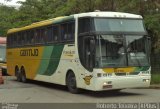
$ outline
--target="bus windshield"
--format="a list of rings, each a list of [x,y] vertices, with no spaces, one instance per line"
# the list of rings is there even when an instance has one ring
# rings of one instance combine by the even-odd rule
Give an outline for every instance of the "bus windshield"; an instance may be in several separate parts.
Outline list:
[[[146,44],[146,40],[145,36],[131,35],[99,35],[97,36],[96,47],[96,59],[95,66],[98,67],[117,67],[134,66],[149,66],[149,62],[147,50]]]
[[[108,32],[143,32],[141,33],[145,32],[142,20],[140,19],[115,19],[111,18],[113,19],[105,18],[94,18],[94,23],[95,31],[99,31],[102,32],[100,31],[105,32],[103,31]]]
[[[6,46],[2,45],[0,45],[0,62],[6,62]]]
[[[101,33],[105,34],[104,33],[106,34],[111,33],[109,34],[115,33],[113,34],[117,33],[126,34],[130,33],[135,34],[139,33],[142,34],[146,34],[146,31],[143,24],[143,20],[141,19],[122,18],[101,18],[95,17],[97,18],[83,18],[79,19],[79,27],[78,32],[79,34],[86,33],[93,33],[91,32],[96,33],[94,32],[99,33],[99,31],[101,35]]]

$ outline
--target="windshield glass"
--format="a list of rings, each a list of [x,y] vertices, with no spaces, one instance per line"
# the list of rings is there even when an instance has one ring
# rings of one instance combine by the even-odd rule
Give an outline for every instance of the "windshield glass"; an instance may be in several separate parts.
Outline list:
[[[126,64],[126,58],[124,50],[124,38],[123,36],[113,35],[99,35],[98,37],[97,35],[96,48],[96,67],[102,67],[121,66],[125,66]]]
[[[96,45],[96,57],[95,66],[98,67],[124,67],[128,65],[129,66],[145,66],[149,65],[148,58],[147,59],[146,44],[146,38],[143,36],[139,36],[131,35],[133,36],[125,35],[99,35],[97,36]]]
[[[6,60],[6,46],[1,46],[0,44],[0,62],[5,62]]]
[[[102,31],[109,32],[138,32],[145,33],[145,30],[143,25],[143,21],[140,19],[123,19],[125,18],[121,19],[115,19],[111,18],[113,19],[105,18],[94,18],[94,22],[95,30],[96,31],[104,32]]]
[[[147,56],[146,45],[145,41],[146,43],[145,39],[147,39],[143,36],[128,36],[130,35],[126,36],[126,42],[128,59],[128,63],[130,66],[134,66],[138,65],[139,66],[144,65],[148,65],[149,62],[148,61]]]

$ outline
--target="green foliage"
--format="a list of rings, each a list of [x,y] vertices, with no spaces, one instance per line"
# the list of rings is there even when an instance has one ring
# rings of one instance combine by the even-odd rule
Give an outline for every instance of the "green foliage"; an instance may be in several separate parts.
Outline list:
[[[160,82],[160,74],[156,73],[158,74],[152,74],[151,77],[151,84],[159,84]]]
[[[15,24],[14,25],[15,20],[16,22],[15,15],[17,11],[12,7],[9,7],[2,5],[0,7],[0,37],[2,34],[2,36],[6,34],[6,33],[9,28],[13,28]]]

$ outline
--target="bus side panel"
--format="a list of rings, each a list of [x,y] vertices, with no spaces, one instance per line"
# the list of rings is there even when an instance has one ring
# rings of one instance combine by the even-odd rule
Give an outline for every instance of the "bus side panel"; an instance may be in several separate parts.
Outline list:
[[[15,68],[17,65],[19,69],[23,66],[25,68],[26,76],[28,79],[34,79],[36,75],[38,67],[39,67],[40,61],[42,57],[42,54],[44,47],[34,47],[32,48],[24,48],[8,49],[7,52],[7,58],[8,74],[11,75],[15,75]]]
[[[57,80],[58,82],[57,77],[57,70],[59,66],[59,61],[60,63],[62,53],[64,48],[64,44],[57,44],[59,45],[49,46],[45,46],[45,48],[43,54],[42,59],[40,63],[40,65],[38,69],[37,74],[35,78],[35,80],[43,81],[48,82],[56,83]],[[52,74],[54,78],[50,78],[52,77]]]

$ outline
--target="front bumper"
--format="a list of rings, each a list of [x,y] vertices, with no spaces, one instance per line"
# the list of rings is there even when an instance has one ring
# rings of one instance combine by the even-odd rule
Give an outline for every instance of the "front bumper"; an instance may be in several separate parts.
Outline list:
[[[94,91],[110,90],[118,89],[133,88],[148,87],[150,86],[151,76],[149,75],[145,76],[123,76],[107,77],[95,78],[94,85],[95,83],[94,87]]]

